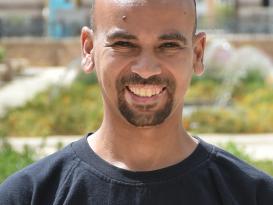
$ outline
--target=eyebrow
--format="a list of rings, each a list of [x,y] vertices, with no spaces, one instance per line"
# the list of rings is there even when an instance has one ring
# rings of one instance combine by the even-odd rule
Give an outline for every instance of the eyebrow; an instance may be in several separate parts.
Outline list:
[[[112,41],[116,39],[120,39],[133,40],[137,40],[137,37],[125,31],[119,30],[115,30],[113,31],[112,31],[106,35],[107,37],[107,39]]]
[[[174,32],[176,33],[171,33],[163,34],[158,38],[161,40],[177,40],[183,42],[184,44],[188,44],[186,43],[188,42],[186,37],[182,34],[178,32]]]
[[[126,31],[120,30],[115,30],[110,32],[106,35],[108,40],[112,41],[118,39],[135,40],[139,39],[134,35],[133,35]],[[185,44],[187,44],[188,40],[187,39],[184,35],[179,32],[175,32],[173,33],[168,33],[160,35],[158,39],[161,40],[176,40],[180,41]]]

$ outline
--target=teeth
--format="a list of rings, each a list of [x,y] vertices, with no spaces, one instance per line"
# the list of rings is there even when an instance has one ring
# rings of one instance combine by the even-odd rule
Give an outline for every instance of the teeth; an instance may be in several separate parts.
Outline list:
[[[132,85],[128,87],[130,91],[136,95],[137,95],[141,97],[149,97],[160,94],[161,93],[163,88],[162,87],[147,85]]]

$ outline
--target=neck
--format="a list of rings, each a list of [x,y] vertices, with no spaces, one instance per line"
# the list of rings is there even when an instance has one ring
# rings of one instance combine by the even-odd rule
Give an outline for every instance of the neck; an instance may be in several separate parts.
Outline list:
[[[88,141],[92,149],[103,159],[115,166],[125,169],[135,171],[148,171],[162,168],[176,164],[189,156],[197,146],[197,140],[196,140],[189,136],[182,126],[181,113],[179,116],[180,120],[175,120],[169,119],[160,125],[146,128],[139,128],[126,123],[116,125],[117,120],[104,118],[103,122],[99,130],[90,137]]]

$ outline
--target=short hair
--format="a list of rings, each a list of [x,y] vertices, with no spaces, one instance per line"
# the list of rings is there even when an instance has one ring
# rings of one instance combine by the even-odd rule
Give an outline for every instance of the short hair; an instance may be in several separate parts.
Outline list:
[[[91,13],[90,24],[93,29],[94,31],[96,27],[95,24],[94,16],[95,4],[96,0],[91,0]],[[194,1],[195,13],[195,22],[193,34],[195,34],[197,29],[197,11],[196,6],[197,8],[196,1],[197,0],[192,0]]]

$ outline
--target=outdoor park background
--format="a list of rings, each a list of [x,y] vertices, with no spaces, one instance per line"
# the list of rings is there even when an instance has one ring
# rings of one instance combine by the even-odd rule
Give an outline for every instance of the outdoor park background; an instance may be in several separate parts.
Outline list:
[[[87,76],[80,71],[80,43],[79,38],[80,30],[83,25],[89,25],[90,7],[90,0],[0,0],[0,182],[13,172],[42,157],[62,147],[71,141],[79,138],[86,133],[97,129],[100,124],[103,112],[100,94],[94,73]],[[203,137],[210,142],[215,143],[273,176],[273,40],[273,0],[198,0],[198,30],[208,32],[208,44],[205,56],[206,73],[201,77],[194,77],[186,99],[183,123],[190,133]]]

